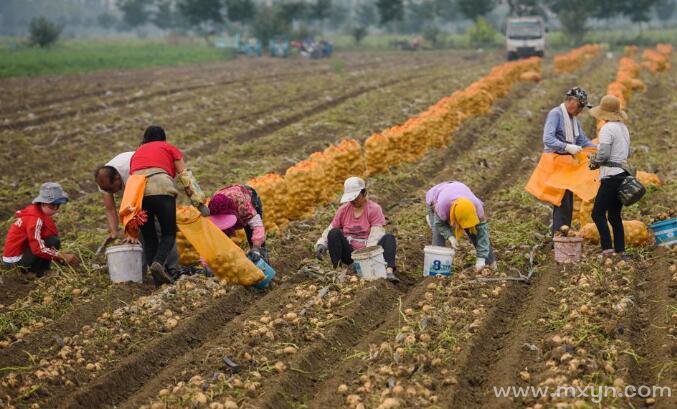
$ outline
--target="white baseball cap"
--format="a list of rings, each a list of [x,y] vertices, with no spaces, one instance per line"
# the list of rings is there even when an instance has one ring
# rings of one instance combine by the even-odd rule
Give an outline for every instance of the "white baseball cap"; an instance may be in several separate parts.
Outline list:
[[[352,201],[357,198],[360,193],[366,186],[365,182],[362,178],[358,177],[351,177],[346,179],[344,183],[344,192],[341,198],[340,203],[344,203]]]

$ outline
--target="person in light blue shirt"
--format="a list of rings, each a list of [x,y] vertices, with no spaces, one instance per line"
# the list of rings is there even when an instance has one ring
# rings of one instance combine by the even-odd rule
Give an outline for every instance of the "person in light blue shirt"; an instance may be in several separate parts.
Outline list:
[[[597,147],[587,137],[576,117],[586,108],[590,108],[586,91],[577,86],[567,91],[565,101],[560,105],[552,109],[547,116],[543,134],[544,152],[576,156],[584,147]],[[554,206],[552,228],[553,233],[557,231],[564,225],[571,226],[573,210],[573,192],[566,190],[560,206]]]

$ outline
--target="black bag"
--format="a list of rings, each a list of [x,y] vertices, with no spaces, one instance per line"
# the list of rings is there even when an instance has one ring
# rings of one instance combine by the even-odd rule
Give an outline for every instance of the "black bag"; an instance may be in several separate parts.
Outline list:
[[[623,169],[628,174],[620,185],[617,193],[619,201],[625,206],[629,206],[638,202],[643,197],[646,192],[646,189],[640,181],[634,176],[635,172],[629,169],[625,164],[613,162],[608,162],[603,164],[605,166],[618,167]]]

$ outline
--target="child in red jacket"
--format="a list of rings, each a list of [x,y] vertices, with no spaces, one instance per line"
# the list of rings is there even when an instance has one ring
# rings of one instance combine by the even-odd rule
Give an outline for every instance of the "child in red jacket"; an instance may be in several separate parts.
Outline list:
[[[58,183],[48,182],[41,186],[39,195],[33,200],[32,204],[16,212],[16,220],[8,230],[4,246],[2,259],[4,264],[9,267],[16,266],[33,273],[40,277],[50,268],[51,260],[71,265],[76,265],[78,261],[74,254],[59,252],[60,244],[57,228],[51,216],[57,213],[60,206],[68,201],[68,196]]]

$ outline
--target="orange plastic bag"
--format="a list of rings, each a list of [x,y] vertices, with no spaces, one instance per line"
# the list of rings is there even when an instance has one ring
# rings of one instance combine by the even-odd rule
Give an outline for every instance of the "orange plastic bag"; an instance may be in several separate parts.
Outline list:
[[[177,225],[179,229],[196,250],[216,276],[227,284],[238,284],[249,286],[256,284],[265,278],[264,274],[247,258],[243,251],[209,220],[201,216],[198,210],[191,206],[182,206],[177,208]]]
[[[594,199],[599,188],[599,170],[592,171],[588,169],[588,160],[587,155],[593,150],[585,149],[574,158],[570,155],[560,155],[553,153],[544,153],[525,188],[525,190],[540,200],[559,206],[563,197],[565,190],[569,190],[584,201],[589,202]]]
[[[147,220],[147,215],[142,209],[142,204],[147,180],[146,176],[140,175],[131,175],[128,180],[125,186],[125,190],[120,205],[119,216],[124,228],[125,234],[130,237],[138,239],[140,226],[144,224]]]

